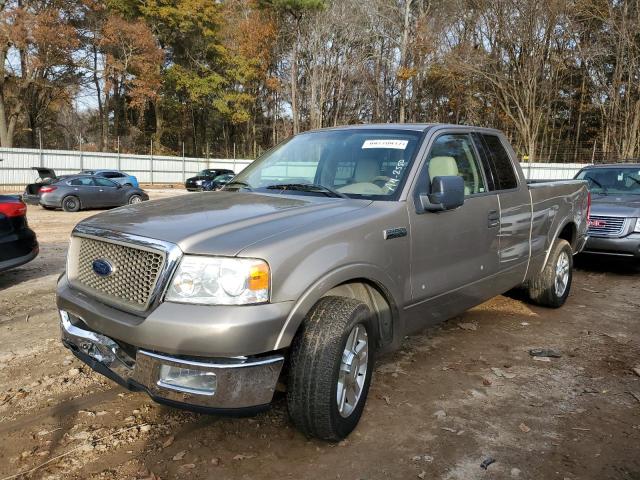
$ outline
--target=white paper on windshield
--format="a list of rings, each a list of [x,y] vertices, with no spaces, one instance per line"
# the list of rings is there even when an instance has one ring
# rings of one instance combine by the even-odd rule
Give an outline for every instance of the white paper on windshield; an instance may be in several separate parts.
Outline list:
[[[391,139],[380,139],[376,140],[367,140],[362,144],[362,149],[371,149],[375,148],[382,149],[394,149],[405,150],[409,141],[407,140]]]

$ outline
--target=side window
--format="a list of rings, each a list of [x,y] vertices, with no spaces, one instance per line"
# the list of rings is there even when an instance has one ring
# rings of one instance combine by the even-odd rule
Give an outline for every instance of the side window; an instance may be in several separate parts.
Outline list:
[[[124,177],[124,175],[118,172],[105,172],[100,175],[106,178],[119,178]]]
[[[73,179],[68,182],[69,185],[74,186],[94,186],[95,184],[94,185],[93,179],[84,177],[86,178],[79,178]]]
[[[98,186],[103,187],[115,187],[116,185],[114,182],[105,178],[101,178],[97,177],[99,178],[95,178],[95,181]]]
[[[503,190],[512,189],[517,187],[517,179],[512,162],[506,150],[497,136],[488,134],[483,134],[482,136],[489,151],[492,164],[496,190]]]
[[[485,181],[480,164],[473,148],[471,138],[466,134],[445,134],[437,138],[432,147],[428,159],[428,171],[430,179],[440,176],[460,176],[463,178],[465,187],[465,196],[467,196],[487,191]]]

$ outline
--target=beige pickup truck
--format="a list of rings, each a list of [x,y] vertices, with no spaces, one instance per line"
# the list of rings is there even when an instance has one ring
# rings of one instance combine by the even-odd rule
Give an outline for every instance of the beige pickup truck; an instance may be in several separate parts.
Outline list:
[[[328,440],[344,438],[357,425],[365,404],[376,356],[399,346],[404,336],[456,315],[492,297],[517,287],[525,289],[533,303],[560,308],[570,293],[573,256],[585,245],[589,198],[585,181],[527,184],[509,143],[499,131],[455,125],[405,124],[400,125],[365,125],[321,130],[298,134],[257,159],[220,192],[197,193],[121,207],[83,220],[72,233],[66,274],[58,281],[57,298],[64,343],[80,360],[129,389],[144,391],[158,402],[194,410],[217,413],[251,412],[270,405],[277,385],[285,385],[288,409],[293,423],[306,434]]]

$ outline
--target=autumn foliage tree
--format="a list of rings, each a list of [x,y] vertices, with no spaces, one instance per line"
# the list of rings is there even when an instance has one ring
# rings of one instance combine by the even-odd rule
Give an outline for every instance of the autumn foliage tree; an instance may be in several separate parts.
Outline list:
[[[74,25],[76,5],[73,1],[29,0],[5,0],[0,3],[0,145],[4,147],[13,146],[16,129],[20,126],[28,132],[31,143],[35,143],[36,130],[42,126],[45,115],[50,105],[61,97],[69,97],[72,88],[78,81],[73,54],[79,46],[79,42]]]

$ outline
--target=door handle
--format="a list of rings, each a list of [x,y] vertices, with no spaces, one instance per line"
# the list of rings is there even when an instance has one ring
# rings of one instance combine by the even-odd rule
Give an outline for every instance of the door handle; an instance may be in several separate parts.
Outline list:
[[[496,210],[492,210],[488,212],[488,228],[493,228],[499,226],[500,222],[500,216],[498,211]]]

